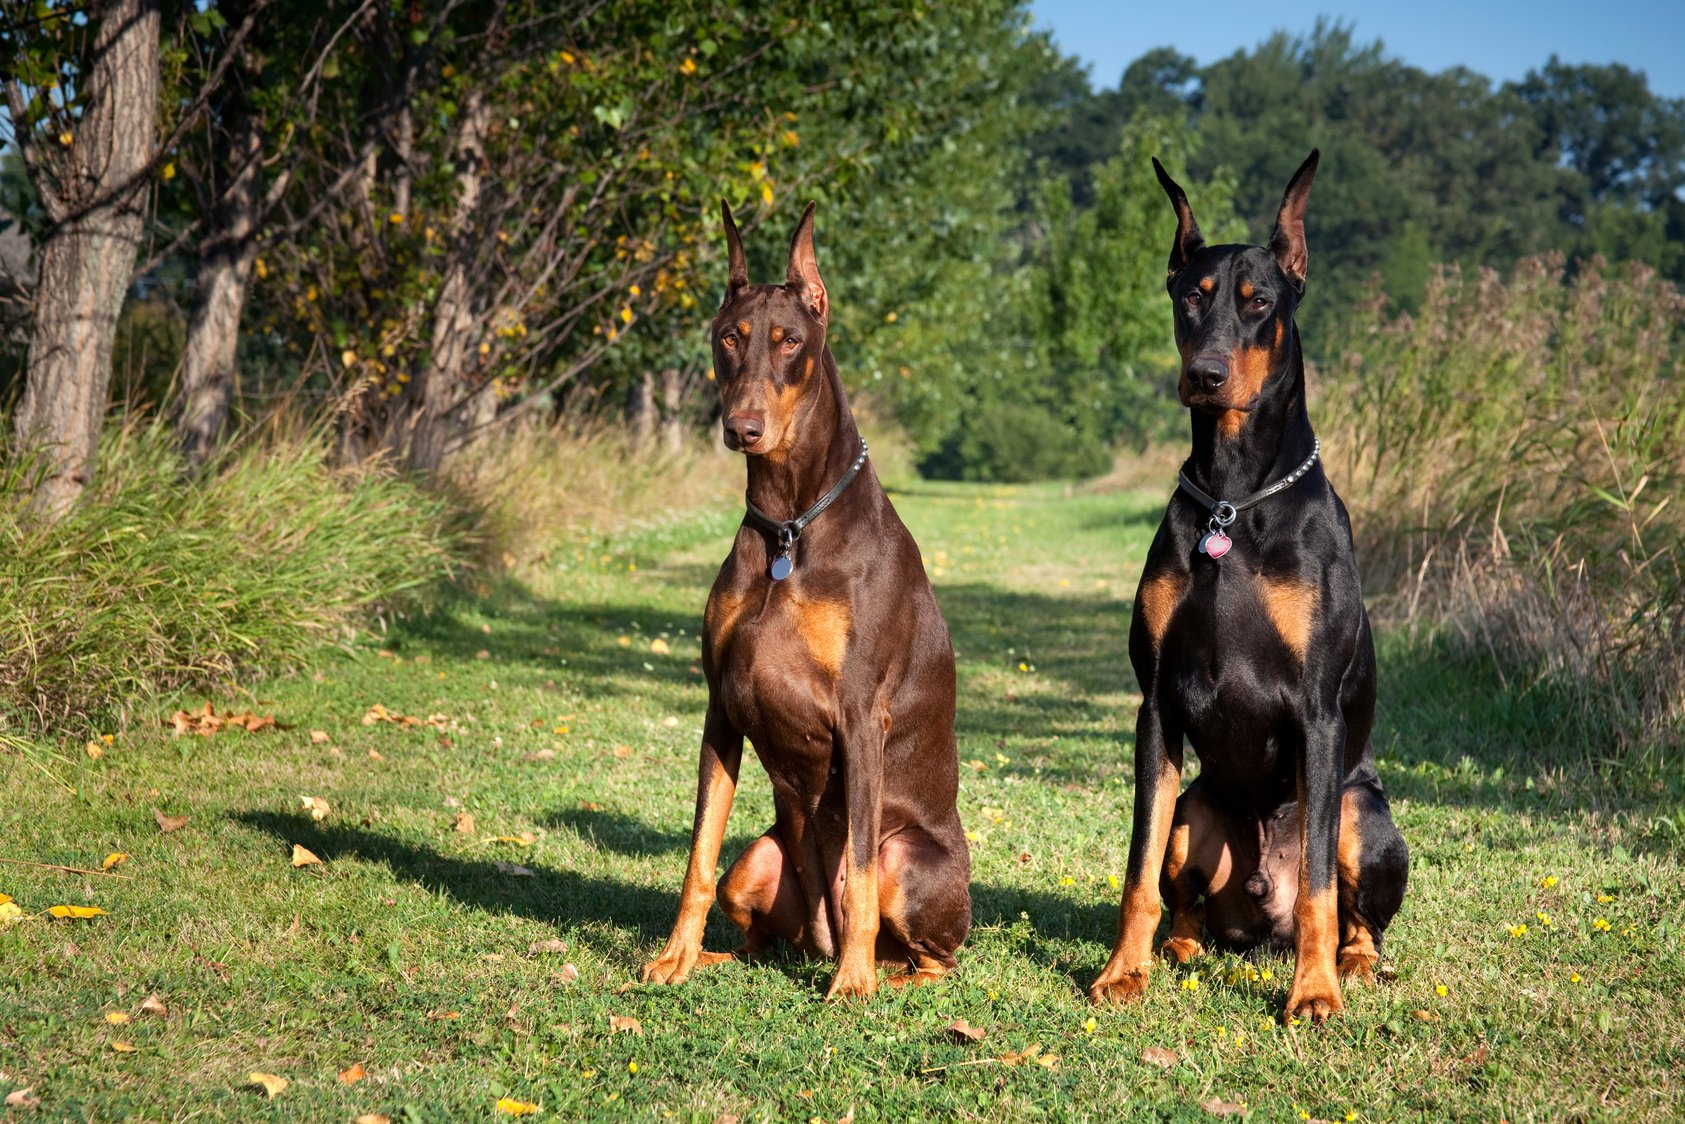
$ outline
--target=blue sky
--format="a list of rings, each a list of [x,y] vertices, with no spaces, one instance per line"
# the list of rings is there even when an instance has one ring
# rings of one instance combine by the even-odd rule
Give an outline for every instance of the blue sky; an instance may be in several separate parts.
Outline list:
[[[1591,0],[1501,0],[1497,2],[1422,0],[1391,4],[1309,3],[1287,0],[1264,4],[1213,0],[1191,5],[1118,3],[1101,0],[1031,0],[1036,26],[1051,29],[1062,50],[1089,62],[1095,87],[1115,87],[1126,65],[1150,48],[1169,45],[1205,64],[1256,44],[1276,29],[1307,33],[1321,14],[1352,23],[1358,43],[1382,39],[1388,54],[1432,73],[1461,64],[1501,81],[1521,78],[1555,53],[1567,62],[1620,63],[1647,73],[1652,91],[1668,97],[1685,97],[1685,0],[1634,0],[1607,4]]]

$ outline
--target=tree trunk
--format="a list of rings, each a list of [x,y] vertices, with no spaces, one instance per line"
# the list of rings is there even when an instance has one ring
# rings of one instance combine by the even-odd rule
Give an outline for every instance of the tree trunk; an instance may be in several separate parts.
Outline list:
[[[90,65],[82,80],[87,99],[72,146],[55,161],[67,174],[40,195],[56,197],[42,249],[26,388],[15,417],[19,448],[46,456],[46,472],[31,499],[32,510],[45,519],[57,519],[71,508],[94,473],[109,388],[114,335],[143,231],[144,170],[152,154],[159,83],[160,16],[157,0],[107,0],[95,9],[96,27]]]
[[[682,397],[682,371],[677,367],[667,367],[661,373],[661,388],[662,406],[660,426],[663,447],[670,453],[677,453],[683,447],[685,432],[681,415]]]
[[[628,386],[625,413],[626,430],[633,444],[639,447],[647,446],[655,435],[657,416],[655,400],[654,378],[647,370],[635,376]]]
[[[238,131],[228,140],[227,166],[234,168],[234,179],[213,214],[214,226],[201,243],[196,298],[187,332],[182,373],[182,410],[177,423],[183,449],[191,465],[198,469],[216,449],[229,417],[234,387],[240,323],[257,246],[255,236],[262,216],[262,142],[256,119],[243,105],[230,107],[237,120],[228,123]]]
[[[451,224],[448,254],[434,311],[430,353],[420,381],[421,397],[410,447],[410,464],[421,471],[432,472],[464,441],[472,424],[471,415],[483,412],[485,387],[474,385],[473,356],[480,320],[473,306],[472,266],[485,163],[484,145],[489,125],[489,111],[478,91],[469,93],[463,105],[455,153],[457,197]],[[469,409],[476,397],[482,398],[479,408]]]

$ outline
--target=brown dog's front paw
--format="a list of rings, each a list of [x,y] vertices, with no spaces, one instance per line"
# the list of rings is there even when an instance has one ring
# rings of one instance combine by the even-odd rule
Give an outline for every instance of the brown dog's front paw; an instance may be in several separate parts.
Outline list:
[[[699,947],[669,944],[657,958],[644,966],[641,975],[642,983],[669,984],[679,984],[685,981],[702,954]]]
[[[1291,994],[1284,1013],[1284,1021],[1298,1020],[1321,1024],[1342,1009],[1343,1004],[1337,989],[1324,994]]]
[[[1149,976],[1149,968],[1143,967],[1113,975],[1104,975],[1093,984],[1089,990],[1090,1001],[1095,1004],[1118,1004],[1136,1000],[1146,992]]]
[[[878,983],[875,967],[868,967],[864,969],[855,969],[845,965],[840,967],[825,996],[827,1002],[851,999],[867,1000],[877,991]]]
[[[1161,956],[1178,964],[1183,964],[1204,953],[1203,945],[1196,939],[1187,937],[1172,937],[1164,942],[1160,949]]]

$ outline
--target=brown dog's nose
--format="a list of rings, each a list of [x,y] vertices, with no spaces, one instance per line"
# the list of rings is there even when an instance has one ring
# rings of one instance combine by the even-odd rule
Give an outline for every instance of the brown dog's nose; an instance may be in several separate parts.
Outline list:
[[[764,417],[758,413],[740,413],[729,415],[724,422],[724,427],[729,435],[735,439],[736,447],[752,446],[764,433]]]
[[[1189,381],[1195,389],[1208,393],[1215,392],[1225,383],[1228,373],[1228,364],[1223,358],[1213,355],[1198,355],[1189,363],[1188,372]]]

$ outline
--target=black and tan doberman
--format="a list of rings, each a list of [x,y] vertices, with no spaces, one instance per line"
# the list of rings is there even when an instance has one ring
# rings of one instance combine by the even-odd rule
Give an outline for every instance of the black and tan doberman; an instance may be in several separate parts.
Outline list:
[[[754,955],[776,940],[839,963],[826,998],[871,996],[880,959],[909,969],[890,982],[928,982],[950,971],[970,925],[970,858],[956,806],[955,667],[950,638],[913,541],[873,472],[826,341],[829,305],[814,253],[811,203],[793,235],[785,285],[751,285],[730,207],[721,206],[729,253],[729,287],[713,325],[714,368],[722,396],[725,444],[747,456],[747,514],[708,598],[701,647],[709,697],[703,732],[693,836],[677,921],[663,951],[642,971],[645,982],[682,983],[694,967],[732,958],[701,950],[706,917],[716,896],[714,876],[747,737],[772,781],[776,822],[743,852],[718,883],[716,900],[744,936],[740,954]]]
[[[1292,947],[1297,960],[1284,1016],[1320,1022],[1341,1009],[1340,978],[1372,975],[1383,934],[1404,898],[1408,859],[1370,755],[1377,665],[1345,508],[1327,480],[1306,408],[1305,370],[1293,316],[1306,282],[1305,210],[1319,155],[1313,151],[1288,184],[1269,246],[1205,245],[1183,190],[1153,161],[1178,218],[1167,279],[1181,359],[1180,398],[1191,414],[1192,451],[1150,550],[1135,601],[1129,648],[1143,694],[1136,731],[1134,820],[1116,946],[1089,995],[1097,1002],[1126,1000],[1144,992],[1164,897],[1172,924],[1161,954],[1181,963],[1202,952],[1206,938],[1223,948]],[[1201,775],[1178,797],[1185,739],[1200,759]]]

